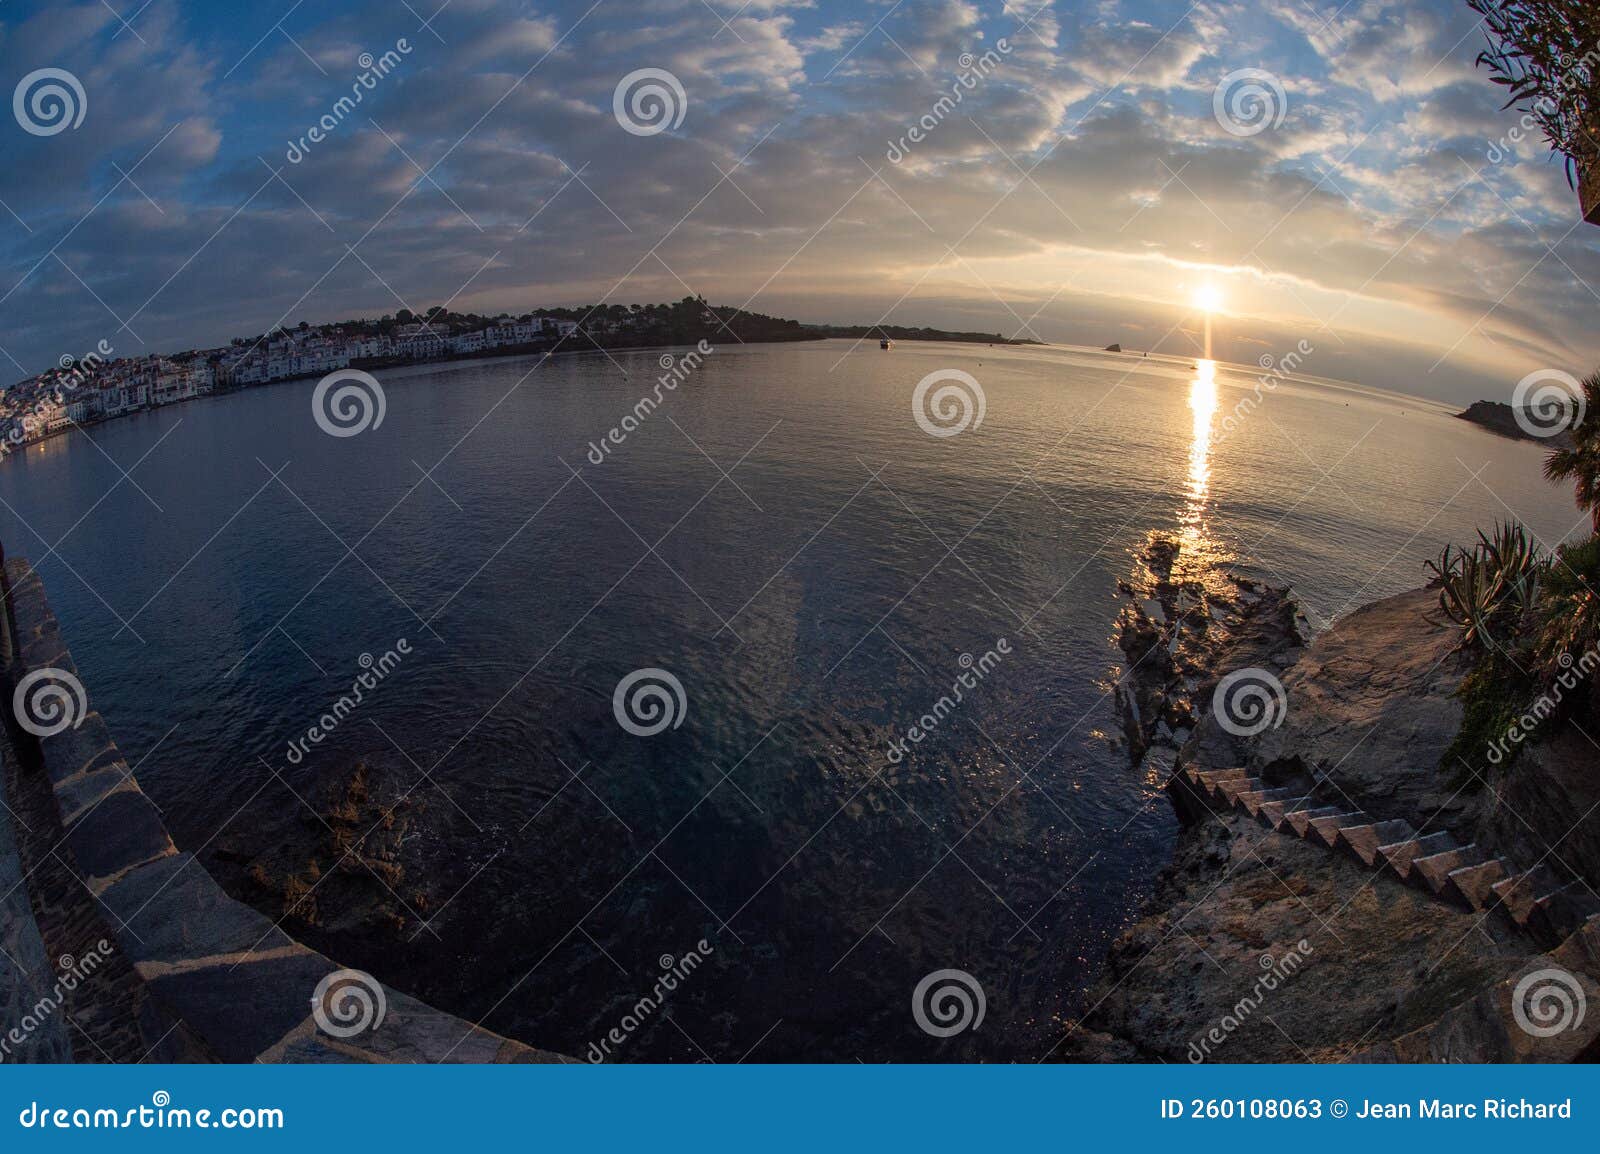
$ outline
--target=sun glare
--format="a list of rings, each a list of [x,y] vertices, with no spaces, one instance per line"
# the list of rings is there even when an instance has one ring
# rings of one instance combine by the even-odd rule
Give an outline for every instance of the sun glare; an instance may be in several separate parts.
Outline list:
[[[1194,303],[1198,308],[1207,313],[1220,312],[1224,306],[1223,297],[1220,289],[1215,284],[1204,284],[1197,289],[1194,296]]]

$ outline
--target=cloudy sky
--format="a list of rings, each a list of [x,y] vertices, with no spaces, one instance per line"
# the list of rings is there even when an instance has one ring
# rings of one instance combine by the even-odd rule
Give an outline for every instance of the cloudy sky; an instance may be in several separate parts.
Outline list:
[[[1196,292],[1209,283],[1223,295],[1218,355],[1246,363],[1308,343],[1307,371],[1441,398],[1508,397],[1517,380],[1538,368],[1585,372],[1600,364],[1600,229],[1578,224],[1575,196],[1536,138],[1512,145],[1496,89],[1472,65],[1483,35],[1462,0],[1201,0],[854,0],[401,0],[178,4],[165,0],[10,3],[0,6],[0,79],[9,93],[39,68],[65,69],[82,86],[81,122],[26,131],[27,101],[1,124],[6,160],[0,180],[0,377],[13,381],[105,340],[122,356],[214,344],[275,325],[449,305],[479,311],[675,299],[690,294],[810,321],[928,324],[1193,355]],[[617,107],[618,84],[641,68],[669,72],[667,124],[653,118],[649,91]],[[367,62],[392,51],[392,68],[360,85]]]

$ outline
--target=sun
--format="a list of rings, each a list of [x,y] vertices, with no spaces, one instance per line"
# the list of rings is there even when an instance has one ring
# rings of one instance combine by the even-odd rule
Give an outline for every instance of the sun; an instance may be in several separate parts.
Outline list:
[[[1196,307],[1207,313],[1214,313],[1224,310],[1224,299],[1221,291],[1215,284],[1206,283],[1197,288],[1194,294],[1194,303]]]

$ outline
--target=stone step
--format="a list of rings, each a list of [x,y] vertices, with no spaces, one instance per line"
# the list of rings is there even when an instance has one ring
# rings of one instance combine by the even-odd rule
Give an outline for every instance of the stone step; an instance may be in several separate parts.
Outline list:
[[[1340,829],[1346,826],[1356,826],[1369,823],[1371,819],[1361,811],[1348,812],[1312,818],[1309,823],[1309,831],[1305,836],[1307,841],[1332,849],[1336,842]]]
[[[1312,795],[1307,794],[1288,800],[1271,800],[1262,802],[1257,818],[1271,829],[1279,830],[1284,828],[1289,814],[1299,809],[1308,808],[1315,806],[1315,800]],[[1290,790],[1291,793],[1299,793],[1299,790]]]
[[[1292,810],[1286,814],[1285,825],[1296,836],[1304,838],[1309,834],[1311,821],[1322,817],[1341,814],[1347,811],[1342,806],[1322,806],[1322,807]]]
[[[1538,929],[1556,939],[1563,939],[1582,930],[1589,923],[1600,924],[1600,899],[1584,882],[1576,882],[1539,900],[1533,922]]]
[[[1475,911],[1480,911],[1493,905],[1496,899],[1493,890],[1494,883],[1505,878],[1507,874],[1506,864],[1502,859],[1492,858],[1480,863],[1463,866],[1450,872],[1440,895],[1463,903]]]
[[[1412,861],[1411,879],[1424,885],[1435,894],[1441,893],[1447,884],[1448,876],[1453,870],[1485,861],[1489,855],[1481,847],[1474,843],[1424,857],[1417,857]]]
[[[1413,863],[1416,859],[1458,848],[1460,843],[1447,830],[1423,836],[1380,847],[1379,852],[1390,870],[1403,881],[1411,876]]]
[[[1241,797],[1247,793],[1260,791],[1265,788],[1258,778],[1247,776],[1225,779],[1218,783],[1215,792],[1231,806],[1242,807]]]
[[[1281,802],[1289,801],[1301,791],[1285,788],[1273,788],[1251,791],[1240,795],[1239,802],[1251,817],[1259,819],[1263,805],[1274,801]]]
[[[1207,796],[1215,796],[1218,786],[1225,780],[1234,780],[1248,776],[1248,771],[1243,768],[1233,768],[1220,770],[1196,770],[1192,776],[1201,792]]]
[[[1530,870],[1504,878],[1493,885],[1493,891],[1503,910],[1517,925],[1527,927],[1537,914],[1540,900],[1551,897],[1567,884],[1542,865]]]
[[[1414,838],[1416,831],[1407,821],[1397,819],[1356,826],[1344,826],[1338,831],[1336,848],[1353,855],[1369,867],[1379,863],[1379,850],[1381,846]]]

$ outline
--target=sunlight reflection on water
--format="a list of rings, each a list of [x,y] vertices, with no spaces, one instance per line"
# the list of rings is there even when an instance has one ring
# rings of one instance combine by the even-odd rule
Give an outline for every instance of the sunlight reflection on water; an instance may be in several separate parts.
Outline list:
[[[1185,504],[1180,517],[1184,541],[1192,547],[1191,552],[1203,553],[1207,550],[1206,513],[1211,484],[1211,466],[1212,426],[1218,403],[1215,361],[1201,359],[1196,366],[1197,376],[1190,382],[1189,401],[1193,422],[1189,450]]]

